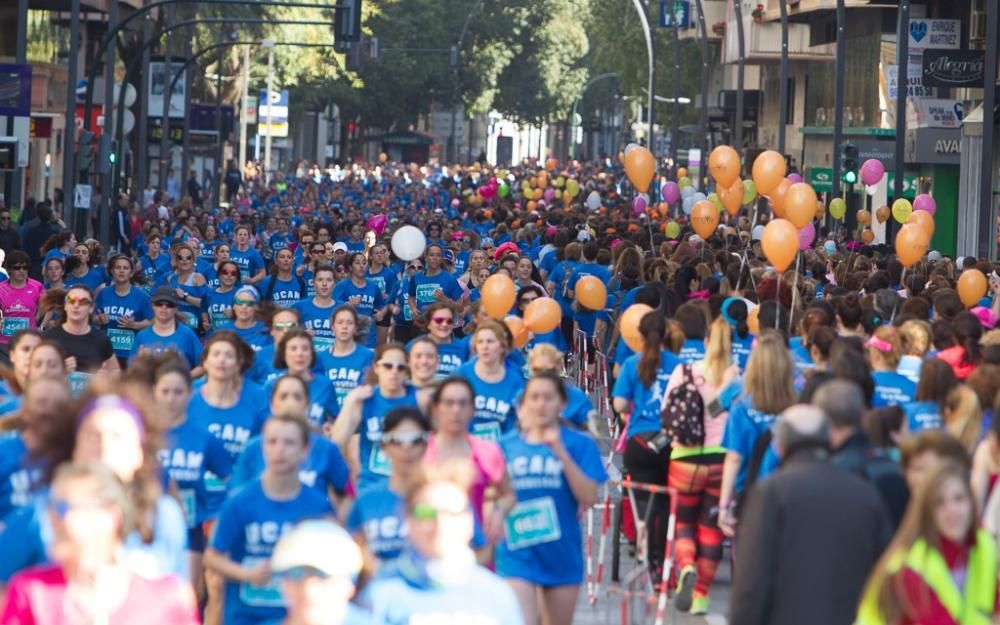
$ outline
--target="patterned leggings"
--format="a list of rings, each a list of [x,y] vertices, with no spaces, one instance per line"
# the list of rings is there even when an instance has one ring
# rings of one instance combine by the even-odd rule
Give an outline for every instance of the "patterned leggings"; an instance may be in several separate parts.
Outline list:
[[[718,508],[722,475],[723,455],[712,454],[698,457],[698,462],[690,462],[683,458],[671,460],[668,472],[669,485],[678,492],[676,535],[676,553],[678,565],[681,570],[689,566],[697,565],[697,580],[694,593],[695,597],[706,597],[714,578],[723,553],[723,535],[718,526]]]

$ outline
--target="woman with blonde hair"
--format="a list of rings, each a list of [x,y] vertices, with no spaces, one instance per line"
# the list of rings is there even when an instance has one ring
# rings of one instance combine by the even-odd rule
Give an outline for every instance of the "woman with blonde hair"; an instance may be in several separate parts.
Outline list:
[[[470,339],[477,358],[455,369],[454,374],[465,378],[471,383],[475,391],[476,410],[471,425],[471,434],[486,440],[495,440],[515,427],[516,419],[514,399],[524,387],[525,381],[519,370],[507,363],[506,356],[511,346],[507,330],[501,323],[491,320],[479,324]]]
[[[970,454],[974,452],[981,435],[983,411],[978,395],[971,387],[965,384],[959,384],[948,393],[942,409],[943,424],[945,429],[960,442]]]
[[[864,344],[871,369],[871,376],[874,382],[873,409],[889,405],[900,405],[912,401],[916,394],[916,383],[897,371],[902,352],[902,344],[899,334],[895,328],[886,326],[878,326]]]
[[[951,461],[945,461],[938,466],[917,491],[893,540],[870,575],[860,604],[856,624],[861,625],[906,625],[960,623],[988,625],[997,613],[997,549],[995,539],[982,529],[978,529],[975,501],[968,481],[966,469]]]
[[[780,412],[795,403],[796,395],[793,383],[793,364],[783,337],[777,330],[763,330],[748,360],[741,393],[730,406],[721,445],[726,449],[720,493],[719,524],[725,534],[730,537],[735,533],[737,500],[757,478],[765,476],[777,467],[777,458],[770,444],[771,428]]]
[[[569,382],[564,380],[564,384],[568,397],[567,405],[562,417],[567,422],[580,429],[587,429],[594,407],[588,395],[578,387]],[[542,343],[535,346],[528,355],[527,366],[530,375],[537,375],[543,372],[552,373],[564,379],[564,358],[562,353],[551,344]]]
[[[919,382],[920,372],[923,359],[931,346],[932,338],[931,326],[928,322],[916,319],[911,319],[906,321],[900,326],[898,331],[902,346],[902,351],[897,368],[897,372],[905,376],[915,383]]]

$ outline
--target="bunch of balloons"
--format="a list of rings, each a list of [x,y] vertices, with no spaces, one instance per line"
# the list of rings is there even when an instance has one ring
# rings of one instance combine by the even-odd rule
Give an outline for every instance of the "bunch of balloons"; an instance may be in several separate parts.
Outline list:
[[[528,341],[528,333],[542,334],[553,331],[560,325],[562,316],[561,306],[554,299],[546,297],[536,299],[526,307],[523,319],[509,316],[516,300],[517,288],[511,277],[501,274],[495,274],[482,283],[480,292],[483,308],[492,319],[503,320],[514,335],[514,342],[517,347],[522,347]],[[584,289],[590,298],[593,285],[585,282]],[[605,286],[597,280],[602,289]],[[588,299],[592,304],[594,299]],[[603,296],[606,298],[606,289]],[[603,309],[604,302],[600,304]]]
[[[752,195],[750,202],[756,195],[756,190],[749,194],[746,186],[739,176],[742,168],[740,157],[736,150],[729,146],[722,145],[715,148],[709,156],[709,172],[716,183],[716,189],[719,201],[723,208],[731,215],[735,216],[749,195]]]

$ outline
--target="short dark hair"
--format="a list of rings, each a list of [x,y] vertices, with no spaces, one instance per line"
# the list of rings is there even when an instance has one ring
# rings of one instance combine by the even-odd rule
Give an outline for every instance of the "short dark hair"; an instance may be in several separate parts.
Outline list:
[[[812,404],[821,409],[825,414],[831,426],[841,428],[856,428],[860,427],[862,415],[867,409],[861,388],[854,382],[849,380],[836,378],[823,383],[817,390],[812,399]]]

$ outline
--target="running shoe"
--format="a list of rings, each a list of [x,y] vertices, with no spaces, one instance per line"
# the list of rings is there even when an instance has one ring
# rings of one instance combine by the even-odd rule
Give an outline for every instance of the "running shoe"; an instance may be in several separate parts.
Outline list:
[[[697,573],[696,569],[693,565],[689,565],[682,570],[680,575],[675,598],[676,607],[680,611],[685,613],[691,611],[693,600],[693,594],[697,578]]]

